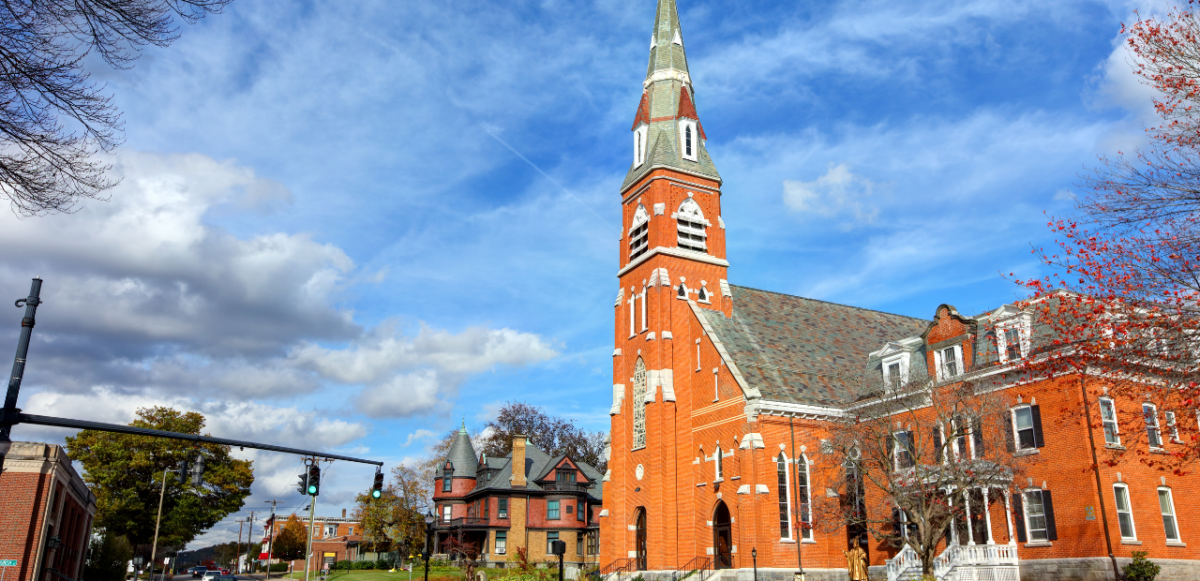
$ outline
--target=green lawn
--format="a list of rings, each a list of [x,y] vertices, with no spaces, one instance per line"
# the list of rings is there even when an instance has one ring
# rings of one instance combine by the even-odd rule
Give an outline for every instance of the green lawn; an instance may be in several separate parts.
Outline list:
[[[352,570],[348,571],[342,570],[333,571],[325,581],[409,581],[409,571],[397,569],[395,573],[391,573],[386,570]],[[462,580],[463,574],[459,568],[430,568],[429,577],[431,581],[435,579],[444,580]],[[424,581],[424,569],[415,567],[412,573],[413,581]],[[300,571],[289,574],[286,578],[295,579],[304,579],[304,571]],[[315,574],[310,573],[310,581],[318,579]]]

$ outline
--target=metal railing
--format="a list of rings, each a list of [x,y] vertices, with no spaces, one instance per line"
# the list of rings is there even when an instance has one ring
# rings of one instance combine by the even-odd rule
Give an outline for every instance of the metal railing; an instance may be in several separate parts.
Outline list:
[[[690,577],[694,574],[698,574],[695,581],[705,581],[712,573],[713,562],[711,557],[703,556],[697,557],[677,569],[673,576],[674,581],[679,581]]]
[[[466,526],[485,526],[489,524],[489,517],[480,517],[472,516],[470,517],[460,517],[447,520],[443,520],[439,522],[438,526],[442,528],[456,528]]]
[[[604,580],[615,579],[620,579],[621,574],[632,572],[635,565],[635,560],[631,558],[621,558],[615,560],[607,565],[598,569],[597,573],[597,577]]]
[[[542,485],[543,490],[550,491],[586,491],[588,485],[571,482],[547,482]]]

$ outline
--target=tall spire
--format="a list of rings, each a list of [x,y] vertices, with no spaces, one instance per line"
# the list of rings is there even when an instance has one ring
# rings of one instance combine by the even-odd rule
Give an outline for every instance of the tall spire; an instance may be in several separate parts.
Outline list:
[[[675,0],[659,0],[652,37],[650,56],[645,85],[647,88],[652,83],[659,80],[674,79],[690,85],[690,81],[677,7]]]
[[[634,140],[634,161],[621,188],[623,192],[656,168],[670,168],[721,182],[721,178],[706,149],[706,136],[695,107],[696,102],[688,67],[676,0],[658,0],[654,28],[652,32],[649,62],[641,99],[633,124]]]

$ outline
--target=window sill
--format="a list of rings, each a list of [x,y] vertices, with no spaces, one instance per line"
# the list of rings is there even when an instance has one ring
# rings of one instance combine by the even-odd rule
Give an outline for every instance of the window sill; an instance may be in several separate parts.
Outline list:
[[[696,484],[697,487],[701,487],[706,486],[707,483],[705,482],[701,482]]]
[[[714,484],[718,484],[724,482],[724,479],[722,478],[718,478],[713,481]]]
[[[1164,544],[1168,547],[1187,547],[1186,543],[1184,543],[1180,541],[1168,541]]]
[[[739,480],[742,478],[740,476],[730,477],[730,481]]]
[[[1014,452],[1014,456],[1018,457],[1034,455],[1040,454],[1040,450],[1037,448],[1030,448],[1028,449],[1021,449]]]
[[[1150,447],[1149,449],[1149,453],[1156,454],[1167,454],[1166,450],[1164,448],[1160,447]]]
[[[1053,543],[1050,541],[1034,541],[1023,544],[1027,548],[1031,548],[1052,547]]]
[[[1112,444],[1106,443],[1105,446],[1106,449],[1125,451],[1126,447],[1122,445],[1118,444]]]
[[[1141,541],[1129,539],[1122,539],[1120,542],[1121,545],[1130,545],[1139,546],[1144,543]]]

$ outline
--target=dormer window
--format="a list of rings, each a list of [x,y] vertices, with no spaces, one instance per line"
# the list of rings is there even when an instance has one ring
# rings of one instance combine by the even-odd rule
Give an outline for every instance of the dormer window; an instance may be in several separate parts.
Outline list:
[[[706,241],[707,237],[705,229],[708,224],[699,205],[690,197],[680,205],[678,210],[673,216],[677,221],[677,244],[681,248],[707,253]]]
[[[644,206],[639,204],[635,212],[629,234],[630,241],[629,244],[631,261],[644,253],[648,250],[648,224],[650,217]]]
[[[1030,348],[1030,330],[1029,323],[1023,315],[996,325],[996,346],[1001,362],[1008,363],[1022,359],[1027,356]]]
[[[635,149],[634,150],[634,167],[640,166],[645,162],[647,145],[648,127],[643,125],[633,132]]]
[[[680,149],[683,153],[682,157],[687,160],[698,161],[697,152],[698,148],[696,142],[698,134],[695,120],[684,118],[679,121],[680,141]]]
[[[898,353],[887,357],[882,360],[882,370],[885,389],[890,391],[902,387],[907,380],[909,373],[909,353]]]

